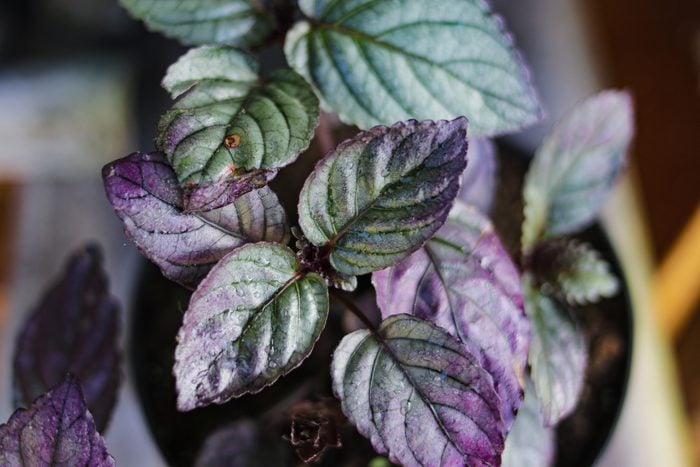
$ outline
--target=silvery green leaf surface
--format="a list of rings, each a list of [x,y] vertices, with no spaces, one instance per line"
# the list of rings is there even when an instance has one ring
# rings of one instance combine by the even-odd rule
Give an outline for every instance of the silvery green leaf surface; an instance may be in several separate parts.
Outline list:
[[[104,166],[103,177],[108,199],[124,224],[126,234],[146,257],[159,266],[166,277],[187,287],[194,288],[216,262],[229,252],[246,243],[264,241],[287,243],[289,234],[285,213],[275,194],[267,187],[252,191],[240,197],[227,206],[202,213],[184,213],[182,209],[182,192],[174,172],[162,153],[135,153]]]
[[[41,297],[37,297],[37,304],[25,323],[16,342],[13,370],[14,387],[18,405],[28,405],[38,397],[63,381],[68,372],[81,378],[86,402],[91,412],[98,430],[104,431],[108,425],[122,378],[121,311],[118,302],[110,293],[100,249],[94,245],[89,245],[78,250],[70,257],[61,276]]]
[[[315,273],[307,273],[302,270],[293,252],[282,245],[270,243],[246,244],[231,252],[219,261],[200,284],[192,296],[177,338],[174,371],[176,382],[178,408],[183,411],[214,403],[220,404],[234,397],[258,392],[295,368],[309,355],[325,324],[328,312],[328,291],[323,279]]]
[[[506,430],[510,427],[521,404],[523,391],[522,387],[527,361],[530,327],[524,312],[519,273],[509,257],[489,220],[475,209],[457,202],[446,223],[420,250],[392,267],[373,273],[372,280],[377,293],[377,302],[384,318],[398,314],[410,314],[440,326],[468,346],[479,359],[480,363],[492,376],[502,404],[501,410]]]
[[[489,213],[495,194],[498,172],[498,164],[496,156],[496,149],[494,144],[490,139],[484,138],[471,138],[469,142],[468,157],[469,164],[463,175],[462,187],[458,197],[467,204],[477,207],[482,213]]]
[[[503,425],[499,410],[500,403],[489,374],[479,366],[478,361],[459,341],[440,328],[430,323],[408,315],[395,315],[383,321],[377,331],[359,330],[345,336],[334,353],[331,370],[334,392],[341,402],[343,411],[360,433],[369,438],[378,454],[387,454],[392,462],[405,465],[498,465],[503,447]]]
[[[286,465],[286,454],[282,438],[266,432],[264,428],[254,421],[245,419],[232,423],[217,430],[207,437],[195,461],[195,467],[273,467]]]
[[[275,23],[273,16],[263,10],[260,0],[120,0],[121,5],[129,11],[131,15],[143,21],[149,29],[176,39],[187,45],[215,44],[244,47],[258,45],[273,30]]]
[[[87,408],[79,382],[73,376],[68,376],[59,384],[37,399],[26,409],[19,409],[15,411],[6,424],[0,425],[0,466],[38,466],[74,466],[109,467],[116,465],[114,460],[107,452],[104,440],[97,431],[92,416]]]
[[[343,143],[319,162],[305,183],[299,198],[299,221],[304,234],[313,244],[327,249],[331,265],[341,273],[352,276],[383,269],[406,257],[421,246],[444,222],[458,192],[462,172],[466,164],[467,142],[467,123],[464,117],[451,121],[400,122],[391,127],[375,127]]]
[[[484,0],[442,0],[437,4],[423,0],[302,0],[299,5],[308,19],[297,23],[286,37],[285,50],[288,62],[313,85],[322,99],[325,108],[338,114],[343,121],[365,129],[382,124],[386,125],[409,119],[452,119],[463,115],[469,118],[472,136],[486,136],[515,131],[539,120],[541,112],[537,97],[530,83],[529,74],[501,18],[495,15]]]
[[[293,162],[309,145],[319,118],[318,99],[305,80],[288,68],[277,70],[264,80],[258,77],[258,67],[251,57],[236,49],[206,46],[191,50],[170,67],[163,84],[178,102],[161,118],[157,145],[167,156],[184,190],[184,211],[205,211],[224,206],[247,192],[263,186],[274,177],[279,169]]]
[[[556,240],[543,242],[537,245],[532,255],[532,272],[540,283],[546,284],[553,292],[573,305],[597,302],[602,298],[609,298],[617,293],[619,285],[617,278],[611,273],[609,265],[591,245],[574,240]]]
[[[622,91],[605,91],[578,104],[553,130],[536,153],[526,178],[524,190],[525,212],[522,239],[523,248],[528,251],[539,239],[572,233],[584,227],[593,221],[624,165],[627,153],[634,134],[633,105],[631,95]]]
[[[531,286],[532,278],[524,277],[525,306],[532,325],[532,336],[529,354],[529,361],[531,368],[531,376],[537,396],[541,405],[546,426],[552,426],[572,412],[576,407],[583,385],[587,360],[587,349],[585,340],[580,330],[563,304]]]
[[[506,440],[502,460],[502,467],[547,467],[552,464],[555,451],[555,429],[545,426],[540,406],[531,381],[527,378],[524,401],[518,413],[514,424]]]

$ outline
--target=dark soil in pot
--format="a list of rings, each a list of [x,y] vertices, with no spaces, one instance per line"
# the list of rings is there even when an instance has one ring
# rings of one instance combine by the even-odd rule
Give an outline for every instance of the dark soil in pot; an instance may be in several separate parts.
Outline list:
[[[163,278],[155,266],[144,264],[135,297],[129,352],[137,388],[147,420],[156,442],[167,461],[174,466],[191,466],[205,438],[218,428],[240,419],[257,419],[273,437],[280,440],[289,433],[291,421],[290,412],[297,402],[332,397],[329,373],[330,357],[335,346],[352,324],[343,319],[343,310],[331,308],[328,325],[310,357],[296,370],[258,394],[235,399],[221,406],[213,406],[186,413],[179,413],[175,407],[174,379],[172,372],[175,338],[189,299],[189,292]],[[591,243],[602,253],[623,285],[619,294],[594,306],[579,307],[577,314],[588,338],[590,359],[582,398],[575,412],[560,424],[557,430],[557,466],[575,467],[592,465],[604,449],[615,426],[625,395],[632,348],[632,316],[628,294],[619,264],[605,234],[599,226],[593,226],[577,237]],[[498,229],[503,232],[521,221],[515,213],[521,213],[520,180],[527,167],[527,159],[513,150],[502,149],[500,176],[507,188],[497,194],[493,214]],[[350,426],[344,426],[341,435],[344,448],[328,450],[321,464],[329,466],[365,466],[375,455],[369,443]],[[306,177],[298,172],[309,171],[322,148],[315,147],[298,162],[302,169],[277,179],[274,187],[283,201],[288,201],[281,192],[294,192]],[[285,450],[289,466],[300,463],[288,442],[280,441],[280,447]],[[517,234],[503,239],[510,248],[517,248]],[[370,281],[364,278],[359,286],[371,294]],[[295,199],[286,206],[293,219]],[[372,304],[372,296],[366,296],[360,301]]]

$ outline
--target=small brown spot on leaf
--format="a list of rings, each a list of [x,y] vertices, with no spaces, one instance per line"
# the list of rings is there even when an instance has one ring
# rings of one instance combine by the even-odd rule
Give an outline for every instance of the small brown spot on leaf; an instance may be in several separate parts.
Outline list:
[[[231,149],[235,148],[239,146],[241,141],[241,136],[237,134],[232,134],[227,136],[226,136],[224,140],[224,143],[227,147]]]

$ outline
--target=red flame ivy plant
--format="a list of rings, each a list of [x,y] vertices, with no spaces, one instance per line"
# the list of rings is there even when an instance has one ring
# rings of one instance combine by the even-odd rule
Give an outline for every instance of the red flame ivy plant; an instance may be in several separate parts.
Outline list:
[[[569,313],[571,307],[615,294],[618,282],[593,247],[567,238],[593,221],[622,166],[633,133],[631,100],[624,92],[605,92],[582,103],[554,129],[534,157],[524,188],[525,214],[520,258],[510,258],[486,213],[493,189],[494,149],[489,137],[516,131],[540,120],[541,110],[524,65],[502,20],[482,0],[442,0],[439,8],[423,0],[300,0],[296,2],[244,0],[122,0],[123,5],[151,28],[197,46],[170,67],[162,83],[176,101],[159,122],[155,152],[132,154],[102,169],[107,195],[131,240],[170,279],[194,290],[178,335],[174,369],[178,409],[186,411],[260,391],[296,368],[309,355],[327,320],[330,299],[337,299],[367,326],[344,337],[334,352],[331,373],[334,391],[345,417],[370,441],[377,452],[402,465],[547,465],[552,459],[552,427],[574,409],[582,386],[587,357],[582,334]],[[267,183],[308,148],[319,119],[319,107],[364,130],[341,144],[320,160],[299,193],[298,226],[290,229],[284,209]],[[296,422],[315,429],[290,438],[304,459],[318,459],[324,448],[314,441],[327,437],[333,447],[341,444],[333,430],[305,415]],[[371,274],[383,321],[376,327],[341,290],[354,291],[359,275]],[[275,38],[282,38],[289,66],[261,77],[255,51]],[[0,429],[3,451],[17,435],[14,419]],[[233,427],[229,431],[257,439],[256,428]],[[73,379],[45,397],[75,390]]]

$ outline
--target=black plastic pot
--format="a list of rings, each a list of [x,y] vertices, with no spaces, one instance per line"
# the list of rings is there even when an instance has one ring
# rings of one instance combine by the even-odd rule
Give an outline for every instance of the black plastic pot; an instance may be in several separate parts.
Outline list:
[[[287,433],[290,422],[288,414],[294,403],[309,398],[314,399],[331,396],[329,376],[330,354],[344,333],[341,314],[332,310],[328,325],[310,358],[299,368],[259,394],[233,400],[223,405],[209,407],[186,413],[176,412],[172,368],[176,334],[189,298],[187,291],[163,278],[158,270],[150,264],[144,264],[134,300],[129,352],[139,397],[155,441],[170,464],[176,466],[190,466],[204,440],[213,431],[237,419],[248,418],[262,420],[269,432],[278,433],[280,438]],[[633,334],[632,313],[628,292],[619,263],[603,230],[597,224],[576,237],[593,244],[603,255],[623,285],[619,294],[594,306],[579,308],[576,312],[588,338],[590,359],[582,398],[575,412],[560,424],[557,430],[557,466],[575,467],[592,465],[604,450],[616,424],[624,399],[630,367]],[[514,212],[522,212],[520,198],[522,177],[527,167],[527,159],[512,149],[502,148],[500,177],[506,188],[498,191],[493,214],[497,229],[510,229],[522,221]],[[365,465],[374,455],[369,443],[350,427],[343,434],[343,449],[330,451],[324,458],[322,465]],[[504,236],[504,241],[512,250],[517,247],[517,236]],[[297,463],[291,448],[287,446],[289,465]],[[360,286],[370,290],[369,282],[365,277]]]

